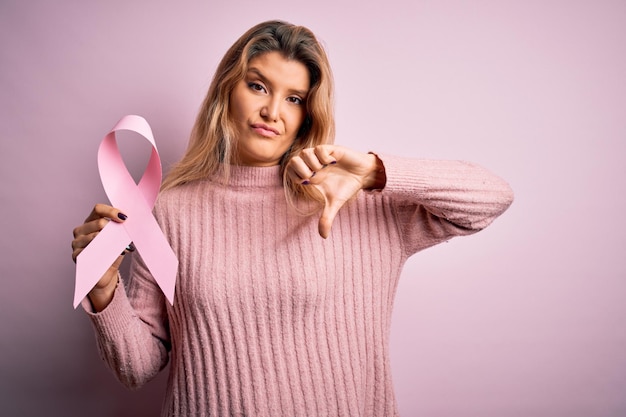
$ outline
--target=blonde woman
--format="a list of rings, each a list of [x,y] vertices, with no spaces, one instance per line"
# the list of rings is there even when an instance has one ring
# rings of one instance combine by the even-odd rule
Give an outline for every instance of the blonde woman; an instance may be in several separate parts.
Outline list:
[[[142,386],[170,362],[168,385],[161,414],[165,416],[358,416],[381,417],[398,415],[390,371],[388,337],[395,289],[405,260],[418,251],[457,236],[470,234],[485,228],[512,203],[512,190],[502,179],[473,164],[455,161],[416,160],[359,152],[334,144],[334,124],[332,75],[326,54],[315,36],[307,28],[271,20],[249,29],[224,55],[196,120],[187,152],[166,177],[154,212],[180,263],[174,305],[170,306],[136,253],[128,277],[119,276],[120,257],[81,303],[92,320],[102,358],[122,383],[132,388]],[[74,229],[73,259],[86,247],[108,221],[124,222],[123,209],[97,204],[85,223]]]

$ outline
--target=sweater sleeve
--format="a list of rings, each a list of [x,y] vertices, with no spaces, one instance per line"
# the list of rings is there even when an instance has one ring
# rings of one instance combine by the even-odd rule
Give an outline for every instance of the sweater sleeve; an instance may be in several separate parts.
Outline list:
[[[126,286],[121,279],[110,304],[102,312],[94,313],[88,299],[83,300],[82,306],[89,316],[95,331],[96,341],[100,355],[106,364],[119,380],[130,389],[137,389],[153,378],[168,363],[170,346],[167,316],[164,296],[150,275],[137,253],[132,254],[131,277]]]
[[[510,206],[513,200],[513,193],[511,188],[504,180],[476,164],[460,161],[430,160],[409,159],[391,156],[380,156],[385,169],[386,183],[382,193],[389,198],[396,212],[404,247],[408,255],[456,236],[471,234],[483,229],[489,225]]]

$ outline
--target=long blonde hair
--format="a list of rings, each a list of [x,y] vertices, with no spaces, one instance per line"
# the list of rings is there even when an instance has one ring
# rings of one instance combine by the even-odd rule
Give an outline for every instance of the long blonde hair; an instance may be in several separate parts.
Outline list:
[[[308,187],[304,187],[290,181],[284,174],[286,164],[291,155],[299,153],[302,149],[322,144],[333,143],[335,131],[332,74],[326,53],[314,34],[307,28],[280,21],[267,21],[254,26],[241,36],[229,49],[220,62],[195,122],[185,154],[171,169],[164,180],[161,190],[166,190],[188,182],[204,178],[221,170],[227,182],[229,174],[229,165],[237,162],[235,152],[235,131],[232,117],[229,111],[230,95],[237,83],[244,78],[250,59],[265,53],[275,51],[280,52],[286,59],[298,61],[305,65],[308,70],[310,78],[310,87],[306,102],[306,117],[293,144],[281,159],[280,164],[286,191],[289,197],[301,195],[319,201],[321,197]]]

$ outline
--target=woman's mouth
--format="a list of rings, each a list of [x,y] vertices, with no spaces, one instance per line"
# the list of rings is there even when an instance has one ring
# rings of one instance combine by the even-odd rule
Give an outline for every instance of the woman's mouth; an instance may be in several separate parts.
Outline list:
[[[264,124],[259,123],[257,124],[252,124],[251,126],[252,130],[256,132],[258,134],[265,137],[274,137],[279,135],[279,132],[275,129],[269,126]]]

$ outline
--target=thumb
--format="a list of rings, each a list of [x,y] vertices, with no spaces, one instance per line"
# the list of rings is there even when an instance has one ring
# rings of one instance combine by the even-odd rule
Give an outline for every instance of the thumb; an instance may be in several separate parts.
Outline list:
[[[320,235],[325,239],[330,235],[331,228],[335,218],[339,210],[343,204],[337,201],[330,201],[326,200],[326,203],[322,212],[318,225],[318,230]]]

